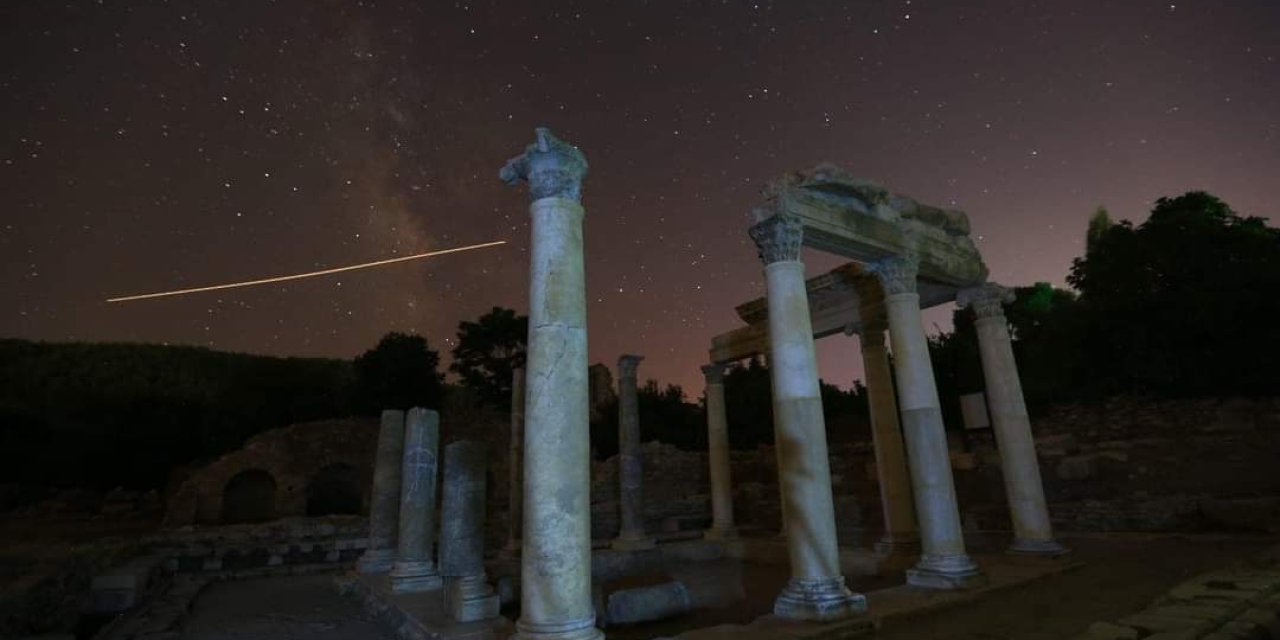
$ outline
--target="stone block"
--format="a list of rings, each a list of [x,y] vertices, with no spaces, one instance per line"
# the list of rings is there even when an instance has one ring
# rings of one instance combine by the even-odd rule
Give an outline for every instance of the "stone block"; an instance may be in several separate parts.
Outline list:
[[[691,607],[691,600],[687,589],[682,582],[673,581],[656,585],[616,591],[608,595],[606,607],[606,618],[610,624],[631,624],[664,619],[688,612]]]
[[[1116,621],[1120,624],[1153,633],[1157,632],[1194,631],[1201,633],[1207,632],[1217,625],[1210,621],[1191,618],[1172,616],[1143,612],[1122,618]]]
[[[1104,621],[1099,621],[1092,624],[1087,628],[1088,637],[1100,640],[1136,640],[1140,635],[1139,631],[1134,628]]]

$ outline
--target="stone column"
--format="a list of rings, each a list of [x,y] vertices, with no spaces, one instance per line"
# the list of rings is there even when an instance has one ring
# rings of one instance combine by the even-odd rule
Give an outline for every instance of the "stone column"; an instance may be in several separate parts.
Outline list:
[[[709,471],[713,520],[711,528],[706,531],[705,538],[712,540],[725,540],[737,538],[737,533],[734,525],[730,451],[727,433],[727,416],[724,395],[724,364],[710,364],[702,367],[706,383],[706,412],[707,418]]]
[[[596,626],[591,587],[590,488],[586,311],[584,282],[581,185],[588,164],[579,150],[539,128],[536,142],[502,168],[499,176],[510,184],[527,180],[533,201],[530,207],[532,221],[529,330],[526,370],[524,489],[524,523],[522,543],[521,615],[515,637],[521,640],[596,640],[604,637]]]
[[[1042,555],[1058,555],[1065,552],[1064,548],[1054,539],[1042,484],[1032,431],[1024,400],[1003,305],[1014,300],[1013,290],[989,283],[959,292],[957,303],[973,310],[993,428],[999,452],[1014,532],[1014,540],[1010,552]]]
[[[619,443],[618,464],[618,480],[620,491],[620,533],[611,545],[613,549],[630,551],[655,548],[655,540],[645,535],[643,519],[643,484],[642,453],[640,443],[637,389],[637,369],[643,357],[634,355],[622,355],[618,362],[619,379],[618,422]]]
[[[767,293],[775,430],[779,464],[779,483],[783,495],[791,578],[775,601],[774,612],[778,617],[801,620],[835,620],[866,611],[865,597],[851,592],[845,585],[839,562],[828,453],[803,263],[799,259],[803,228],[798,219],[780,213],[753,225],[749,231],[764,264]]]
[[[398,554],[390,573],[392,591],[400,593],[439,589],[443,584],[433,558],[435,531],[436,483],[438,465],[439,415],[434,411],[416,407],[409,410],[406,420],[401,484]]]
[[[476,441],[459,441],[445,446],[444,482],[441,517],[440,561],[442,574],[450,578],[447,600],[452,617],[460,623],[497,617],[499,610],[499,598],[487,581],[484,563],[484,541],[486,452],[484,443]]]
[[[357,570],[364,574],[384,573],[390,570],[396,558],[397,535],[401,482],[401,471],[404,436],[405,412],[397,410],[386,410],[382,412],[374,468],[374,474],[369,515],[370,538],[366,550],[357,563]]]
[[[523,368],[518,368],[513,371],[512,387],[510,440],[508,461],[509,483],[508,536],[503,551],[504,555],[511,557],[518,556],[521,544],[523,489],[523,449],[525,386],[525,372]]]
[[[883,330],[864,330],[860,338],[870,408],[873,443],[879,481],[885,527],[884,536],[874,545],[877,552],[883,555],[912,555],[920,550],[919,534],[909,473],[898,416],[898,408]]]
[[[916,288],[917,264],[912,258],[897,255],[873,265],[883,287],[897,382],[898,399],[921,537],[922,553],[919,563],[907,572],[908,585],[947,589],[974,586],[985,581],[982,573],[966,552],[951,468],[947,440]]]

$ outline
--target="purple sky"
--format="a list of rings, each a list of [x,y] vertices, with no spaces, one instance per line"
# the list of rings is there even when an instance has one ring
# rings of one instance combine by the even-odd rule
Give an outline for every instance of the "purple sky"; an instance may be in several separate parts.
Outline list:
[[[923,202],[966,210],[994,280],[1015,286],[1044,280],[1061,286],[1093,209],[1104,204],[1115,217],[1142,220],[1155,198],[1205,188],[1246,214],[1269,216],[1280,159],[1280,5],[1270,0],[1167,2],[1089,0],[1069,3],[973,2],[764,3],[533,3],[172,2],[148,9],[107,3],[9,2],[0,7],[0,106],[5,124],[0,144],[0,336],[193,344],[253,353],[353,357],[390,330],[417,331],[447,353],[459,322],[497,305],[527,309],[527,195],[498,182],[496,170],[544,125],[583,149],[592,166],[584,188],[591,360],[613,363],[622,351],[646,355],[640,375],[681,384],[696,398],[709,338],[738,324],[733,305],[763,294],[761,267],[745,231],[763,181],[828,160]],[[108,306],[107,297],[304,271],[495,239],[511,241],[500,248],[283,285]],[[844,387],[860,373],[855,339],[832,337],[817,344],[823,377]],[[828,256],[812,256],[811,275],[837,264]],[[945,328],[951,311],[942,308],[926,318]]]

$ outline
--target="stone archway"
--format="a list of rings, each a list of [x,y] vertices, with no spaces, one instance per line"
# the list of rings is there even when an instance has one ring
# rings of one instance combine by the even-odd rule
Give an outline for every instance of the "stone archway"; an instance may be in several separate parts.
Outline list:
[[[276,495],[277,485],[274,477],[267,471],[255,468],[242,471],[231,478],[224,487],[221,520],[224,524],[268,522],[276,517]]]
[[[348,514],[357,515],[361,513],[364,491],[359,472],[353,465],[342,463],[333,463],[322,468],[310,479],[306,487],[306,508],[305,512],[307,516],[318,516],[340,514]]]

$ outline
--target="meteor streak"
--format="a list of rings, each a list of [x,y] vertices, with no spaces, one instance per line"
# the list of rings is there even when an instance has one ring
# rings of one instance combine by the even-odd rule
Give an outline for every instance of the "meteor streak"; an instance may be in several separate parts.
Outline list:
[[[259,285],[300,279],[368,268],[390,264],[467,251],[505,244],[505,240],[496,241],[423,253],[359,264],[339,267],[304,273],[278,276],[261,279],[170,291],[109,298],[106,302],[113,303],[210,291]]]

